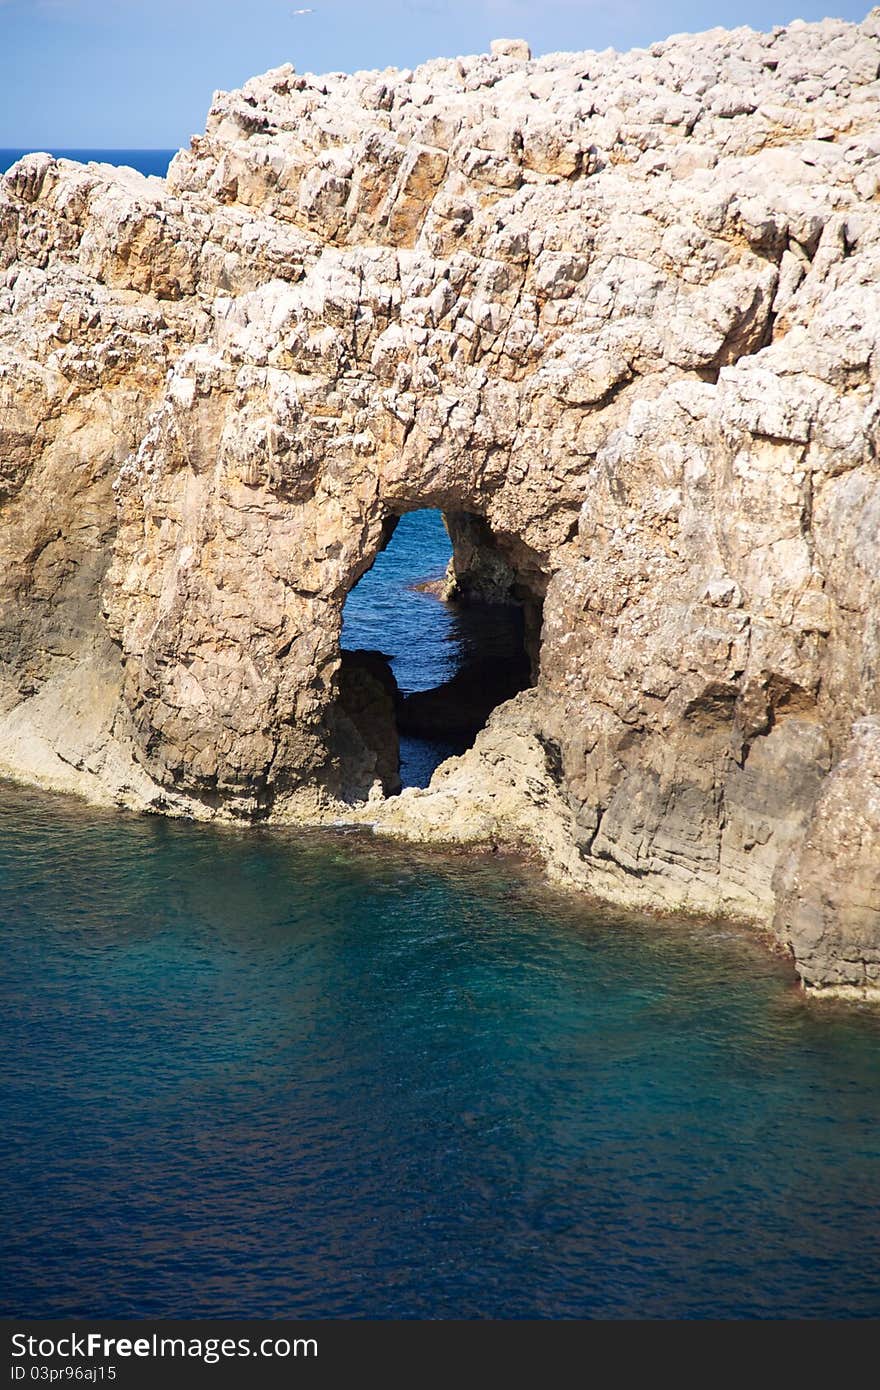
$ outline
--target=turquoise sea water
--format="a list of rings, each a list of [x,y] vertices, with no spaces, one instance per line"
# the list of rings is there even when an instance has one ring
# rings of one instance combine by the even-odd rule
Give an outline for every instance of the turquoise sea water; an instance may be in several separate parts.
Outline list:
[[[4,962],[0,998],[3,1052],[0,1220],[4,1234],[0,1311],[26,1315],[627,1316],[876,1315],[880,1310],[880,1015],[856,1006],[806,1006],[786,964],[737,931],[621,918],[547,891],[529,868],[501,859],[426,855],[357,838],[262,830],[239,832],[92,811],[73,801],[3,785],[0,806],[0,917]]]

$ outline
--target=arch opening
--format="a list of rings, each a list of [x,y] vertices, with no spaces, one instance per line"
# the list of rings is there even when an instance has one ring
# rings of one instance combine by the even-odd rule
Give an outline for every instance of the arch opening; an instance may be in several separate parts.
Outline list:
[[[409,786],[426,787],[439,763],[470,748],[494,708],[537,681],[542,600],[506,557],[484,519],[469,513],[419,509],[388,517],[378,555],[347,596],[343,614],[338,704],[348,727],[354,729],[360,764],[387,796]]]

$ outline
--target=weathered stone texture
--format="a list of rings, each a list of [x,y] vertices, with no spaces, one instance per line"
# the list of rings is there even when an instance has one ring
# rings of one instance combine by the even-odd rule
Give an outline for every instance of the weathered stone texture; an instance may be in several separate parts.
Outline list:
[[[288,65],[214,98],[205,133],[174,160],[167,181],[31,155],[7,175],[0,200],[0,762],[10,773],[127,804],[203,816],[365,818],[398,835],[519,840],[537,846],[554,873],[618,902],[741,916],[774,927],[813,988],[876,990],[880,930],[876,722],[880,707],[880,467],[878,463],[880,287],[880,11],[864,20],[682,36],[634,53],[530,55],[526,44],[499,40],[490,55],[432,62],[413,72],[299,75]],[[440,506],[459,530],[462,581],[514,590],[542,629],[532,639],[539,683],[496,711],[472,752],[442,768],[429,790],[378,800],[374,784],[394,780],[357,729],[384,717],[363,681],[347,715],[339,700],[341,604],[403,510]],[[481,552],[462,516],[481,518],[492,546]]]

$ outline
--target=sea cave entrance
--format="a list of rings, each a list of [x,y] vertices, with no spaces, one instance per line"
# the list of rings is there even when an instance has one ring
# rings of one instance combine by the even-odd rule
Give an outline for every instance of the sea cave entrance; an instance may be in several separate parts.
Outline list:
[[[482,517],[423,508],[388,518],[384,547],[347,597],[343,614],[340,705],[375,760],[375,775],[387,795],[409,786],[425,787],[440,762],[469,748],[494,708],[536,681],[540,606],[532,591],[522,585]]]

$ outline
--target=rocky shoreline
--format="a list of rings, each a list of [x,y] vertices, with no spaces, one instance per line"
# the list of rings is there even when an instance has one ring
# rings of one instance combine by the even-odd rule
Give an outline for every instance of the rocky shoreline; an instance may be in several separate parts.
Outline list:
[[[880,200],[880,10],[858,25],[839,22],[680,36],[642,51],[531,56],[522,42],[404,72],[300,75],[289,64],[214,99],[205,132],[173,160],[167,180],[32,154],[8,172],[0,193],[0,767],[7,776],[137,809],[207,819],[355,823],[410,840],[528,845],[556,878],[623,906],[732,916],[774,933],[811,991],[880,998]],[[523,606],[533,685],[496,708],[470,751],[440,767],[428,789],[387,796],[390,737],[346,711],[339,640],[343,603],[404,512],[438,507],[449,523],[458,589],[491,599],[509,590]]]

